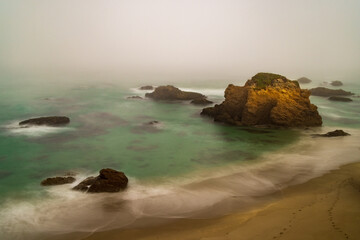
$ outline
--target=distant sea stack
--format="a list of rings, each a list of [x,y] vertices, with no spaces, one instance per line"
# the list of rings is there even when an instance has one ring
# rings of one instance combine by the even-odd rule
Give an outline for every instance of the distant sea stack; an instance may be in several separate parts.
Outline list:
[[[328,97],[335,96],[349,96],[354,95],[353,93],[339,89],[333,90],[335,89],[330,89],[323,87],[319,87],[311,89],[310,88],[311,95],[316,96]]]
[[[302,77],[296,80],[301,84],[307,84],[312,82],[312,80],[309,80],[311,79],[304,77]]]
[[[235,86],[230,84],[225,91],[225,101],[219,105],[203,109],[201,114],[212,117],[215,121],[222,122],[234,125],[247,126],[265,125],[270,126],[296,127],[305,126],[322,126],[322,119],[317,110],[316,106],[310,103],[309,97],[311,93],[307,90],[301,89],[298,82],[289,80],[285,77],[280,75],[269,73],[258,73],[246,82],[244,86]]]
[[[201,98],[205,98],[205,96],[199,93],[182,91],[174,86],[169,85],[167,86],[162,86],[158,87],[151,93],[146,93],[145,96],[156,100],[192,100]]]
[[[338,81],[332,81],[331,84],[333,86],[341,86],[344,84],[342,82],[337,80]]]
[[[327,98],[331,101],[346,102],[350,102],[354,101],[350,98],[337,96],[334,96]]]
[[[152,90],[155,88],[153,86],[147,85],[148,86],[143,86],[138,89],[142,90]]]
[[[55,126],[64,125],[70,123],[70,119],[68,117],[62,116],[50,116],[48,117],[44,117],[34,118],[23,121],[18,124],[21,125],[42,125]]]

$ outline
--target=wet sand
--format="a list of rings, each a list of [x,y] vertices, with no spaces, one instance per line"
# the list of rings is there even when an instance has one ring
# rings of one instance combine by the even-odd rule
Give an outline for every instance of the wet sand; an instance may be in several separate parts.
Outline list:
[[[276,239],[306,240],[353,239],[360,239],[360,163],[345,165],[338,169],[300,185],[290,187],[283,191],[275,194],[274,201],[246,212],[241,212],[214,219],[186,219],[176,220],[170,223],[149,227],[130,229],[121,229],[94,233],[82,239],[91,240],[144,239],[148,240],[153,239],[167,240],[202,239],[211,240],[220,239],[253,240]],[[66,236],[60,236],[56,239],[75,239],[77,234],[71,234]]]

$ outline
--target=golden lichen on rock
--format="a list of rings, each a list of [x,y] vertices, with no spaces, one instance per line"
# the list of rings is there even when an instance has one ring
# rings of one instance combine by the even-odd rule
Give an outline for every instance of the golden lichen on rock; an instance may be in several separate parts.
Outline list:
[[[263,125],[291,127],[304,126],[320,126],[322,123],[322,119],[317,110],[316,106],[310,103],[309,97],[311,93],[307,90],[301,89],[297,81],[292,81],[281,75],[269,73],[258,73],[251,79],[247,81],[243,87],[230,84],[225,91],[225,101],[219,105],[212,107],[203,109],[202,114],[213,117],[215,121],[223,122],[236,125],[244,125],[248,126]]]

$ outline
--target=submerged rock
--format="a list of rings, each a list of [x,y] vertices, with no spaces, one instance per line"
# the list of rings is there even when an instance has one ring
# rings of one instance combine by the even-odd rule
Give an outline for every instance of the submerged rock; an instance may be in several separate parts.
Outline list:
[[[333,96],[328,98],[328,99],[332,101],[349,102],[354,101],[350,98],[337,96]]]
[[[58,185],[67,184],[73,183],[76,179],[74,177],[68,176],[70,177],[56,177],[48,178],[42,181],[41,184],[41,185],[46,186]]]
[[[127,99],[144,99],[142,97],[138,96],[131,96],[127,97]]]
[[[126,188],[128,183],[128,179],[123,172],[120,172],[113,169],[107,168],[108,169],[104,169],[100,170],[100,172],[99,176],[95,177],[89,177],[87,178],[72,189],[80,191],[85,191],[90,193],[109,192],[118,192],[125,189]]]
[[[148,86],[143,86],[138,89],[142,90],[152,90],[155,88],[153,86],[147,85]]]
[[[305,77],[302,77],[297,80],[300,84],[305,84],[310,83],[313,81]]]
[[[280,75],[268,73],[259,73],[247,81],[243,87],[237,86],[230,84],[225,91],[225,101],[219,105],[203,109],[201,114],[212,117],[216,121],[222,122],[234,125],[243,125],[247,126],[264,125],[289,127],[306,126],[318,126],[322,125],[322,119],[317,110],[316,106],[309,102],[310,91],[301,89],[298,82],[289,80],[285,77]]]
[[[316,88],[310,89],[311,95],[316,96],[330,97],[331,96],[349,96],[353,95],[353,93],[345,91],[341,89],[333,90],[335,89],[330,89],[323,87],[318,87]]]
[[[191,101],[192,104],[197,105],[208,105],[213,103],[213,102],[208,100],[208,99],[205,98],[207,97],[201,97],[203,98],[198,98]]]
[[[44,117],[34,118],[23,121],[18,124],[21,125],[44,125],[53,126],[64,125],[70,123],[70,119],[68,117],[62,116],[51,116],[49,117]]]
[[[331,84],[333,86],[341,86],[344,84],[342,82],[337,80],[338,81],[332,81]]]
[[[342,130],[334,130],[336,131],[332,131],[325,134],[315,134],[312,136],[325,137],[332,137],[345,136],[349,136],[350,134],[345,132]]]
[[[174,86],[169,85],[167,86],[162,86],[158,87],[151,93],[146,93],[145,97],[151,98],[157,100],[193,100],[199,98],[204,98],[205,96],[199,93],[182,91]]]

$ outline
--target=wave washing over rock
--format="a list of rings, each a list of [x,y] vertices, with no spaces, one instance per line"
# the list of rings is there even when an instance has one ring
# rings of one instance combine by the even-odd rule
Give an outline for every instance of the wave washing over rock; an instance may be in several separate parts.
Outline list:
[[[243,87],[237,86],[230,84],[225,91],[225,101],[219,105],[212,107],[203,109],[201,114],[212,117],[216,121],[236,125],[243,125],[248,126],[263,125],[291,127],[306,126],[322,126],[322,119],[317,110],[316,106],[310,103],[310,91],[301,89],[298,82],[289,80],[285,77],[280,75],[268,73],[259,73],[247,81]]]

